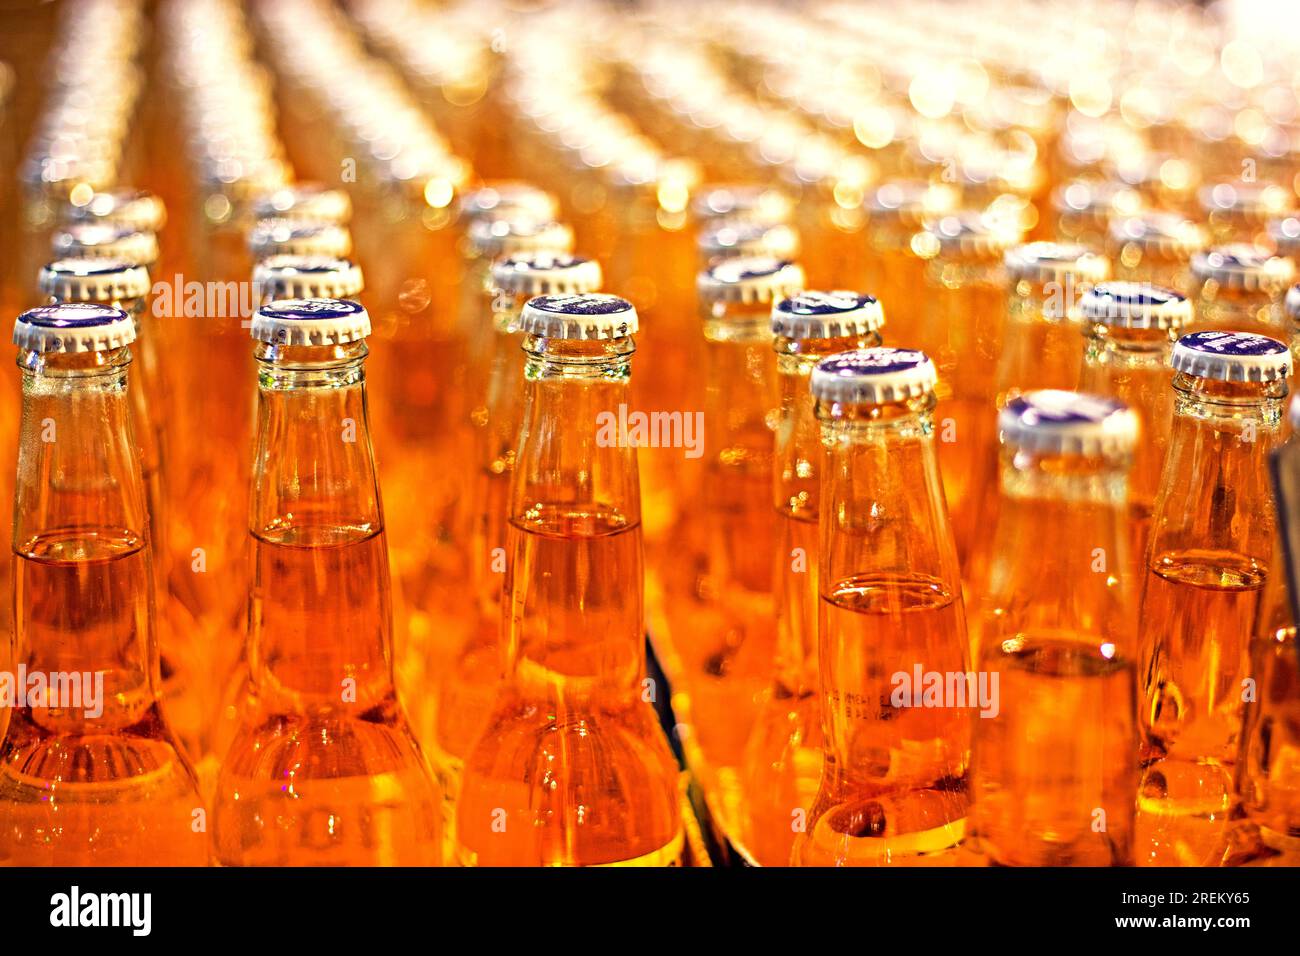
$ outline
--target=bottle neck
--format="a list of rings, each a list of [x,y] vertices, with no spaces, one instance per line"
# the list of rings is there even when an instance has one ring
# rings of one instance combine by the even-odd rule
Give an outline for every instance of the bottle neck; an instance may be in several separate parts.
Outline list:
[[[580,696],[607,690],[626,695],[632,691],[643,670],[644,618],[640,498],[634,435],[628,405],[630,359],[635,347],[631,337],[597,341],[558,340],[525,335],[525,405],[510,494],[504,657],[505,671],[531,688]]]
[[[820,508],[821,523],[820,590],[825,597],[844,580],[866,575],[927,581],[926,586],[952,600],[960,597],[960,577],[953,535],[945,506],[933,435],[934,395],[930,394],[909,401],[881,404],[816,403],[825,455]]]
[[[1137,586],[1131,575],[1126,505],[1129,456],[1085,456],[1026,452],[1005,446],[1001,460],[1001,501],[984,591],[979,644],[981,654],[996,654],[1002,642],[1027,635],[1082,642],[1113,656],[1116,649],[1132,654],[1131,614]]]
[[[774,343],[780,396],[780,410],[775,443],[776,467],[774,471],[774,503],[778,513],[799,520],[817,522],[822,451],[821,432],[810,387],[811,372],[820,360],[844,352],[879,346],[882,338],[877,331],[860,335],[810,339],[776,338]]]
[[[152,573],[146,498],[133,436],[127,389],[128,349],[101,352],[45,355],[26,350],[19,352],[23,393],[13,525],[15,630],[12,661],[30,673],[78,675],[82,684],[82,706],[37,712],[34,719],[51,730],[71,730],[88,719],[97,733],[138,722],[158,698],[158,650],[154,635]]]
[[[1281,441],[1287,382],[1214,382],[1177,372],[1173,380],[1175,399],[1170,441],[1155,510],[1150,558],[1184,551],[1215,552],[1239,556],[1266,568],[1271,559],[1276,520],[1267,464],[1269,454]]]
[[[391,646],[391,604],[384,522],[370,438],[364,378],[365,342],[344,345],[317,347],[259,345],[257,420],[250,517],[256,569],[250,608],[249,660],[253,688],[274,710],[366,710],[392,699]]]

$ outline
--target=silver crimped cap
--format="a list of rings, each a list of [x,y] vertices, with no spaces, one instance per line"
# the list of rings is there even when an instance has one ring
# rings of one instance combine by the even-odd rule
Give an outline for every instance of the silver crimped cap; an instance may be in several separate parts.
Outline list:
[[[156,236],[153,232],[139,231],[105,221],[88,221],[73,223],[55,233],[51,241],[55,259],[76,258],[106,258],[144,265],[153,265],[159,258],[159,249]]]
[[[71,221],[94,221],[110,223],[133,231],[158,233],[166,223],[166,208],[161,198],[147,191],[131,189],[111,189],[93,194],[88,202],[83,205],[70,206],[66,217]]]
[[[715,263],[697,276],[697,292],[704,302],[766,303],[780,297],[793,295],[801,290],[805,283],[803,270],[797,265],[787,260],[765,256],[724,259]]]
[[[344,344],[364,338],[371,333],[371,323],[367,312],[358,302],[344,299],[315,298],[279,300],[261,307],[254,313],[251,331],[252,338],[265,343],[294,346],[312,346]]]
[[[459,215],[467,220],[496,219],[520,216],[543,222],[554,221],[559,214],[559,204],[552,194],[524,181],[503,180],[486,183],[482,186],[466,193],[460,198],[458,205]]]
[[[34,308],[21,313],[15,321],[13,343],[21,348],[43,353],[73,353],[111,350],[128,345],[135,340],[135,322],[127,313],[115,307],[97,303],[60,303]]]
[[[319,256],[276,255],[261,260],[254,267],[253,280],[260,297],[272,301],[284,299],[343,299],[354,298],[364,290],[364,279],[361,267],[350,259]]]
[[[1265,248],[1248,244],[1228,244],[1199,252],[1192,257],[1190,267],[1193,277],[1200,282],[1212,280],[1222,286],[1247,291],[1259,291],[1278,293],[1293,280],[1295,265],[1288,259],[1273,255]]]
[[[1192,321],[1192,305],[1186,297],[1176,291],[1146,283],[1115,281],[1109,281],[1094,286],[1081,297],[1079,312],[1081,319],[1108,326],[1133,329],[1178,329]]]
[[[492,266],[492,286],[513,295],[571,295],[597,292],[602,284],[602,273],[599,263],[593,260],[561,253],[542,251],[507,257],[496,261]]]
[[[766,223],[788,223],[793,216],[794,206],[789,196],[781,191],[759,184],[736,184],[719,183],[704,185],[697,190],[691,201],[691,213],[698,220],[704,221],[721,219],[748,220]]]
[[[1173,258],[1185,259],[1206,246],[1208,241],[1205,229],[1188,218],[1177,213],[1155,210],[1146,210],[1130,215],[1114,219],[1108,228],[1111,241],[1123,245],[1133,244],[1145,252]]]
[[[999,414],[999,430],[1003,443],[1027,452],[1088,456],[1130,453],[1135,448],[1139,432],[1138,417],[1126,404],[1113,398],[1069,391],[1048,389],[1028,392],[1011,398]]]
[[[519,332],[548,338],[590,340],[621,338],[638,332],[638,317],[633,305],[621,297],[603,293],[587,293],[570,295],[542,295],[529,300],[522,309],[519,321]]]
[[[884,314],[879,302],[872,296],[844,290],[829,291],[804,291],[792,296],[781,298],[772,306],[771,327],[774,335],[794,339],[818,339],[865,335],[880,329],[884,324]]]
[[[499,218],[481,218],[471,221],[466,234],[474,255],[491,259],[535,251],[572,252],[574,243],[573,229],[566,224],[554,221],[545,221],[522,215]]]
[[[351,218],[352,210],[351,199],[345,190],[328,187],[322,184],[309,182],[291,184],[273,189],[258,196],[252,204],[253,217],[258,220],[271,218],[325,222],[340,226],[346,226]]]
[[[922,351],[877,347],[836,354],[820,361],[812,372],[810,386],[815,399],[840,403],[864,403],[875,404],[901,401],[922,396],[933,391],[937,381],[937,374],[934,364]]]
[[[59,259],[41,268],[39,284],[41,293],[62,302],[105,302],[145,297],[150,292],[151,284],[148,269],[144,266],[113,259],[83,258]]]
[[[1251,333],[1218,331],[1199,331],[1182,335],[1175,344],[1172,354],[1172,365],[1176,371],[1207,379],[1232,382],[1268,382],[1288,377],[1291,371],[1291,353],[1285,344],[1270,337]]]
[[[1006,216],[996,216],[972,210],[958,210],[927,222],[920,237],[913,242],[913,249],[926,258],[939,254],[989,258],[1003,257],[1008,250],[1022,241],[1024,228]]]
[[[700,235],[697,242],[699,250],[707,258],[768,256],[785,259],[793,259],[799,252],[799,234],[791,225],[742,219],[721,219],[709,225]]]
[[[1040,241],[1016,246],[1005,253],[1004,262],[1012,282],[1027,281],[1034,283],[1061,282],[1069,280],[1082,283],[1095,283],[1105,279],[1109,271],[1108,259],[1079,245]]]
[[[261,259],[276,255],[311,256],[337,258],[343,258],[350,254],[352,246],[351,237],[347,228],[331,222],[301,219],[287,219],[276,218],[261,220],[249,231],[248,246],[255,259]]]

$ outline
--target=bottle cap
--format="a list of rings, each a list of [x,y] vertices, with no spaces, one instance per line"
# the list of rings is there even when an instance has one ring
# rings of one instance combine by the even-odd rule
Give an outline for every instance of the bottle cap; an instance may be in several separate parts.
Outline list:
[[[113,189],[93,193],[89,201],[81,205],[70,205],[68,211],[68,219],[72,221],[97,221],[111,223],[133,231],[158,233],[166,223],[166,208],[161,198],[147,191],[131,189]]]
[[[1069,391],[1048,389],[1027,392],[1010,398],[999,414],[999,429],[1003,443],[1024,451],[1088,456],[1129,453],[1135,447],[1139,431],[1138,416],[1122,402],[1112,398]]]
[[[597,340],[621,338],[638,332],[638,318],[634,305],[618,296],[602,293],[586,293],[569,295],[542,295],[529,300],[522,309],[519,322],[519,330],[524,333],[548,338]]]
[[[260,260],[275,255],[312,256],[338,258],[346,257],[351,251],[351,235],[345,227],[324,221],[274,218],[259,220],[249,233],[248,246],[255,259]]]
[[[43,353],[57,352],[74,353],[112,350],[129,344],[135,340],[135,321],[125,312],[113,306],[95,303],[60,303],[30,309],[19,315],[15,323],[13,342],[21,348]]]
[[[1193,221],[1179,214],[1155,210],[1148,210],[1113,220],[1109,228],[1110,238],[1116,243],[1124,245],[1133,243],[1146,253],[1172,258],[1185,259],[1206,246],[1208,241],[1205,230]]]
[[[349,259],[317,256],[274,255],[260,261],[254,266],[253,279],[259,295],[270,301],[285,299],[347,299],[359,296],[365,287],[361,267]]]
[[[574,295],[597,292],[603,279],[599,262],[566,254],[541,251],[512,256],[497,260],[492,267],[492,284],[496,288],[515,295],[539,296],[544,295]]]
[[[145,297],[150,292],[151,284],[147,267],[119,260],[99,258],[67,258],[57,260],[42,267],[39,280],[40,292],[57,300],[67,302],[106,302]]]
[[[521,215],[494,219],[478,219],[471,221],[467,231],[467,236],[474,255],[481,258],[494,259],[528,252],[543,251],[567,253],[572,251],[574,242],[573,232],[570,226],[556,221],[547,221]]]
[[[938,254],[977,258],[996,258],[1004,256],[1008,249],[1021,242],[1024,230],[1004,217],[997,217],[971,210],[960,210],[942,216],[927,223],[922,232],[913,242],[913,249],[926,259]]]
[[[1189,299],[1176,291],[1146,283],[1109,281],[1093,286],[1081,298],[1079,308],[1080,318],[1098,324],[1127,329],[1179,329],[1192,321],[1192,308]]]
[[[352,204],[349,195],[341,189],[327,187],[318,183],[295,183],[277,188],[259,195],[252,204],[252,211],[255,219],[273,219],[308,220],[346,226],[352,215]]]
[[[55,258],[108,258],[148,266],[153,265],[158,260],[159,250],[156,235],[151,232],[143,232],[105,222],[74,222],[54,234],[52,244]]]
[[[1207,379],[1232,382],[1268,382],[1288,377],[1291,370],[1291,356],[1288,347],[1277,339],[1252,333],[1216,331],[1199,331],[1182,335],[1175,344],[1172,354],[1172,365],[1176,371]]]
[[[1300,214],[1270,220],[1267,227],[1270,239],[1280,255],[1293,257],[1300,252]]]
[[[884,403],[901,401],[922,396],[933,391],[937,381],[937,374],[934,364],[922,351],[877,347],[841,353],[824,359],[815,366],[811,376],[811,390],[815,399],[841,403]]]
[[[1272,255],[1267,249],[1249,244],[1229,244],[1196,253],[1191,260],[1191,273],[1198,282],[1213,281],[1225,287],[1247,291],[1261,291],[1273,294],[1278,293],[1293,280],[1295,266],[1290,260]]]
[[[702,300],[709,302],[765,303],[777,298],[794,295],[802,289],[805,282],[803,270],[797,265],[786,260],[763,256],[725,259],[715,263],[697,277],[697,290]]]
[[[793,216],[794,206],[789,196],[777,190],[757,184],[710,184],[699,188],[691,202],[691,213],[697,220],[704,221],[721,219],[753,221],[772,224],[788,223]]]
[[[795,339],[818,339],[865,335],[877,330],[884,325],[883,309],[873,296],[843,290],[828,291],[804,291],[792,296],[781,298],[773,306],[771,327],[774,335]]]
[[[710,224],[698,237],[698,247],[706,259],[738,257],[768,256],[785,259],[792,259],[798,254],[799,248],[798,232],[787,224],[771,224],[753,220],[735,219],[723,219]]]
[[[884,183],[866,197],[864,207],[873,220],[895,220],[905,226],[920,229],[928,218],[952,211],[955,205],[955,193],[952,189],[923,180],[898,180]]]
[[[1056,190],[1052,198],[1053,206],[1058,213],[1091,216],[1097,218],[1108,218],[1114,215],[1132,214],[1138,211],[1142,204],[1140,195],[1126,184],[1109,181],[1076,180],[1063,185]]]
[[[1289,191],[1280,185],[1264,183],[1221,182],[1204,184],[1198,191],[1197,196],[1200,207],[1207,215],[1225,213],[1244,216],[1263,217],[1279,215],[1285,211],[1290,201]]]
[[[1288,289],[1284,299],[1284,309],[1287,316],[1291,319],[1293,324],[1300,324],[1300,285],[1294,285]]]
[[[362,339],[371,333],[371,324],[368,314],[358,302],[344,299],[312,298],[275,301],[258,309],[253,316],[251,334],[255,340],[276,345],[309,346],[344,344]]]
[[[1105,280],[1109,270],[1109,264],[1105,257],[1094,253],[1079,245],[1039,241],[1013,247],[1006,252],[1004,259],[1011,282],[1026,281],[1037,284],[1072,281],[1089,284]]]
[[[520,216],[543,222],[553,222],[559,215],[559,205],[553,195],[531,184],[521,181],[502,180],[488,183],[463,195],[458,204],[459,215],[467,220],[496,219]]]

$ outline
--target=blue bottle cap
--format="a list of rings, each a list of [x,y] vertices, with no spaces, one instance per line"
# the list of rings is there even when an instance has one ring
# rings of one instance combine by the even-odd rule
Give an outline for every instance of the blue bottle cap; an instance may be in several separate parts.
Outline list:
[[[797,265],[785,259],[767,256],[724,259],[714,263],[697,277],[697,288],[700,298],[706,302],[766,303],[780,297],[791,296],[803,289],[805,282],[803,270]]]
[[[828,291],[804,291],[792,296],[779,299],[773,306],[771,325],[773,335],[796,339],[817,339],[865,335],[877,330],[884,325],[883,309],[873,296],[845,290]]]
[[[562,253],[539,251],[511,256],[497,260],[492,267],[492,287],[514,295],[571,295],[597,292],[602,282],[602,273],[599,263],[593,260]]]
[[[63,352],[67,353],[105,351],[124,347],[135,340],[135,322],[127,313],[113,306],[95,303],[60,303],[30,309],[20,314],[15,322],[13,342],[21,348],[43,353]]]
[[[1263,382],[1285,379],[1291,373],[1291,353],[1285,344],[1270,337],[1246,332],[1200,331],[1181,336],[1175,344],[1172,355],[1172,365],[1176,371],[1206,379],[1234,382]]]
[[[587,293],[567,295],[542,295],[529,300],[521,311],[519,326],[521,332],[548,338],[590,340],[621,338],[638,332],[638,317],[633,305],[621,297],[603,293]]]
[[[1104,326],[1133,329],[1178,329],[1191,322],[1192,308],[1189,299],[1176,291],[1146,283],[1111,281],[1094,286],[1083,295],[1079,307],[1080,316],[1085,320]]]
[[[858,403],[877,404],[901,401],[922,396],[933,391],[937,381],[937,374],[934,364],[923,352],[916,350],[876,347],[832,355],[818,363],[811,375],[811,390],[815,399],[840,403]]]
[[[1131,453],[1139,435],[1138,417],[1124,403],[1112,398],[1070,391],[1048,389],[1028,392],[1010,398],[999,414],[999,427],[1003,443],[1030,452],[1087,456]]]
[[[322,256],[276,255],[262,260],[254,266],[253,280],[260,298],[270,301],[286,299],[347,299],[360,295],[364,288],[364,279],[361,267],[350,259]]]
[[[310,298],[274,301],[258,309],[253,316],[251,334],[255,340],[272,344],[298,346],[314,346],[344,344],[364,338],[371,333],[371,323],[366,311],[358,302],[344,299]]]

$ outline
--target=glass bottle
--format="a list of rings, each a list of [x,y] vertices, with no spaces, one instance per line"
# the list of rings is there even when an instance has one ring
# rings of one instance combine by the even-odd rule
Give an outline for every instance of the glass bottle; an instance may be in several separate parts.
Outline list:
[[[683,839],[676,766],[652,707],[654,684],[645,680],[643,565],[634,433],[624,433],[617,419],[625,406],[637,315],[629,302],[612,295],[541,296],[530,300],[520,313],[528,388],[511,482],[501,668],[505,675],[485,729],[464,763],[456,817],[458,854],[462,862],[483,865],[667,865],[679,862]]]
[[[1011,398],[1000,413],[1002,499],[987,578],[982,582],[973,633],[977,680],[988,683],[989,695],[974,724],[972,848],[991,864],[1008,866],[1127,865],[1133,862],[1134,803],[1138,780],[1135,657],[1131,570],[1127,554],[1126,478],[1139,428],[1137,416],[1115,399],[1057,390],[1040,390]]]
[[[1284,334],[1285,323],[1282,312],[1282,299],[1294,276],[1294,267],[1290,260],[1274,256],[1261,247],[1240,244],[1215,247],[1193,255],[1190,266],[1195,314],[1192,329],[1243,332],[1274,336]]]
[[[1173,346],[1182,329],[1191,321],[1191,303],[1178,292],[1145,284],[1109,281],[1095,286],[1081,299],[1079,311],[1085,330],[1086,341],[1080,385],[1088,393],[1119,399],[1140,418],[1142,439],[1135,448],[1128,483],[1130,541],[1129,556],[1137,571],[1143,567],[1150,525],[1171,429],[1174,400],[1171,358]]]
[[[563,254],[536,251],[498,259],[492,269],[492,317],[494,337],[486,388],[475,402],[473,455],[478,470],[466,506],[472,528],[470,536],[470,596],[466,608],[469,619],[466,637],[450,649],[430,648],[426,667],[436,683],[436,691],[429,695],[431,755],[447,805],[448,836],[454,835],[454,808],[463,761],[480,737],[491,714],[501,676],[501,647],[505,624],[502,613],[502,584],[508,561],[510,493],[527,389],[524,358],[521,354],[521,312],[527,302],[538,295],[581,295],[598,291],[602,280],[601,268],[595,261]]]
[[[253,568],[248,610],[247,691],[237,731],[221,762],[214,802],[214,839],[218,861],[225,865],[434,865],[441,863],[440,795],[410,730],[393,685],[391,606],[384,521],[369,434],[364,369],[370,323],[364,308],[351,300],[283,300],[258,309],[251,325],[258,364],[258,407],[249,528]]]
[[[1203,250],[1208,242],[1205,230],[1193,221],[1178,213],[1158,210],[1145,210],[1111,220],[1107,244],[1107,254],[1113,264],[1115,280],[1141,282],[1172,289],[1186,295],[1191,291],[1190,261],[1193,255]]]
[[[1143,775],[1139,806],[1139,861],[1150,864],[1211,865],[1222,861],[1242,719],[1251,640],[1263,591],[1272,572],[1276,520],[1267,467],[1268,453],[1281,441],[1281,418],[1291,360],[1287,346],[1271,338],[1247,333],[1203,331],[1181,336],[1173,351],[1175,406],[1171,436],[1153,517],[1141,606]]]
[[[13,540],[15,630],[4,650],[4,672],[29,676],[11,691],[37,691],[29,675],[45,675],[47,694],[5,702],[0,761],[0,862],[10,865],[115,866],[204,865],[208,859],[206,818],[195,775],[163,714],[146,497],[134,436],[127,374],[136,325],[121,309],[88,303],[47,305],[21,314],[14,328],[24,386]]]
[[[773,600],[773,557],[778,544],[778,522],[772,503],[775,427],[780,404],[771,329],[772,302],[799,292],[805,283],[801,268],[784,260],[764,257],[723,259],[698,276],[697,289],[703,322],[705,399],[692,447],[683,449],[681,485],[684,503],[674,534],[655,552],[655,571],[664,586],[670,656],[680,659],[681,687],[691,729],[689,746],[699,746],[705,787],[723,798],[722,814],[738,816],[739,770],[757,711],[759,696],[770,686],[776,634]]]
[[[745,752],[742,785],[745,801],[743,841],[750,854],[762,865],[787,865],[798,821],[807,814],[821,776],[822,743],[817,690],[817,576],[820,548],[818,529],[822,448],[809,379],[817,362],[837,353],[880,346],[884,314],[874,298],[849,291],[809,292],[778,300],[773,306],[771,322],[781,395],[780,421],[777,426],[773,494],[779,526],[773,581],[777,633],[773,682],[764,695]]]
[[[821,475],[818,640],[824,757],[821,781],[804,829],[797,835],[790,860],[797,866],[923,865],[953,862],[966,827],[971,721],[963,700],[922,695],[932,678],[943,688],[952,674],[964,683],[969,667],[969,648],[957,555],[944,500],[933,433],[936,369],[927,356],[914,350],[873,348],[825,358],[812,372],[811,386],[824,449]]]

